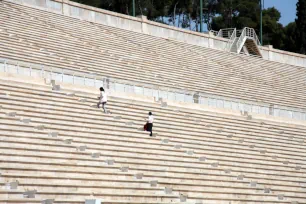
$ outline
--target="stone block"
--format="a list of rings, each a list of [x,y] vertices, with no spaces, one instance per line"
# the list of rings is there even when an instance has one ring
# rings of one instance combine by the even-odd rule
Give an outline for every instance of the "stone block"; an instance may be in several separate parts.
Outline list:
[[[239,139],[238,141],[239,143],[243,143],[244,141],[244,139]]]
[[[71,144],[73,140],[74,139],[65,139],[64,142],[66,144]]]
[[[157,187],[158,181],[156,180],[152,180],[154,181],[150,181],[150,186],[153,187]]]
[[[134,122],[126,122],[125,125],[129,126],[133,126],[134,124]]]
[[[74,97],[75,95],[75,93],[67,93],[66,95],[70,97]]]
[[[162,102],[161,105],[161,107],[167,107],[167,105],[168,107],[167,102]]]
[[[205,127],[207,128],[211,128],[211,124],[206,124]]]
[[[81,98],[77,100],[83,103],[87,102],[87,99],[83,98]]]
[[[39,125],[35,127],[35,129],[40,130],[44,130],[45,129],[44,125]]]
[[[271,191],[271,189],[269,188],[265,188],[264,191],[264,193],[270,193]]]
[[[105,161],[107,165],[114,165],[115,161],[111,159]]]
[[[211,163],[211,166],[214,167],[218,167],[219,165],[219,163],[217,162]]]
[[[3,98],[7,98],[11,95],[8,93],[0,93],[0,97]],[[2,108],[2,107],[1,106],[1,108]]]
[[[48,136],[53,137],[57,137],[58,136],[58,132],[50,132],[49,131]]]
[[[191,116],[189,114],[185,114],[184,117],[186,118],[190,118]]]
[[[85,202],[85,204],[102,204],[102,201],[99,199],[86,199]]]
[[[87,147],[88,146],[83,145],[85,146],[81,146],[77,147],[77,150],[80,151],[86,151]]]
[[[135,173],[135,178],[138,179],[142,179],[143,177],[143,173],[137,173],[136,175]]]
[[[57,85],[55,83],[55,80],[51,80],[51,85],[53,86]]]
[[[26,124],[29,124],[31,121],[31,119],[21,119],[20,121]]]
[[[30,190],[32,191],[27,191],[23,193],[23,197],[26,198],[35,198],[35,194],[38,192],[35,190]]]
[[[182,147],[182,145],[180,144],[178,144],[173,147],[176,149],[181,149]]]
[[[167,187],[166,186],[164,190],[165,194],[172,194],[172,188]]]
[[[297,170],[301,170],[303,168],[300,166],[296,166],[295,169]]]
[[[54,85],[52,88],[52,90],[56,91],[60,91],[61,89],[60,85]]]
[[[8,189],[12,189],[16,190],[18,188],[19,182],[17,181],[13,181],[15,182],[11,182],[7,184]]]
[[[206,157],[202,156],[203,157],[199,157],[199,161],[206,161]]]
[[[261,155],[262,154],[266,154],[267,151],[265,150],[260,150]]]
[[[53,204],[54,203],[54,199],[45,199],[47,200],[43,200],[42,203],[43,204]]]
[[[250,184],[251,187],[256,187],[257,183],[256,181],[251,181]]]
[[[250,115],[248,115],[247,118],[247,120],[252,120],[252,116]]]
[[[194,119],[194,122],[197,123],[201,123],[201,120],[199,119]]]
[[[224,170],[226,174],[230,174],[231,173],[231,169],[226,169]]]
[[[117,120],[121,120],[123,118],[120,116],[114,116],[113,118]]]
[[[231,134],[226,136],[229,138],[232,138],[233,136],[233,134]]]
[[[124,172],[128,172],[129,171],[129,167],[122,167],[121,166],[120,171]]]
[[[279,194],[278,196],[277,194],[278,200],[284,200],[284,195],[283,194]]]
[[[254,147],[255,149],[255,145],[249,145],[249,147],[253,149]]]
[[[18,114],[15,112],[10,112],[5,114],[7,115],[6,116],[10,117],[14,117]]]
[[[189,155],[193,155],[194,153],[194,151],[192,150],[188,150],[185,152]]]
[[[216,132],[221,133],[222,131],[222,129],[217,129]]]
[[[283,161],[284,166],[285,165],[288,165],[289,163],[289,161]]]
[[[187,195],[181,194],[180,195],[180,202],[186,202],[187,200]]]
[[[162,143],[169,143],[169,139],[162,139]]]
[[[101,154],[102,153],[92,153],[92,158],[99,158]]]
[[[244,175],[238,175],[237,178],[237,180],[243,180],[244,179]]]

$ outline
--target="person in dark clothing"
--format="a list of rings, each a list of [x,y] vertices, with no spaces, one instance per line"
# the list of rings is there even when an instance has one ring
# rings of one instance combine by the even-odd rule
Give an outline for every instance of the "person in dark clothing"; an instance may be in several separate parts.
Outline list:
[[[151,111],[150,113],[149,111],[149,115],[147,120],[147,124],[146,131],[150,132],[150,136],[153,136],[153,129],[152,131],[153,127],[153,124],[154,118]]]

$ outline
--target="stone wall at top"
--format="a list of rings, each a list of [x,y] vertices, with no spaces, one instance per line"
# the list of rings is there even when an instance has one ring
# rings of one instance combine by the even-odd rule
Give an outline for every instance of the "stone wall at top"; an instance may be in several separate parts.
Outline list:
[[[226,39],[216,37],[210,33],[201,33],[182,29],[147,20],[145,16],[138,17],[134,17],[96,8],[77,3],[67,0],[6,0],[8,1],[50,11],[80,19],[94,22],[123,29],[134,31],[154,36],[176,40],[191,44],[219,50],[223,50],[226,45],[227,41]],[[275,49],[271,46],[265,47],[260,46],[259,48],[264,59],[298,66],[306,67],[306,55],[298,54]]]

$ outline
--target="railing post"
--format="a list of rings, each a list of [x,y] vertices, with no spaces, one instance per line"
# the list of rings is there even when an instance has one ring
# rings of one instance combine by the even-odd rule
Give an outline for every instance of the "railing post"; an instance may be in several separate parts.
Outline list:
[[[4,64],[4,72],[8,71],[7,70],[7,63],[5,59]]]
[[[32,65],[30,63],[30,76],[32,76]]]
[[[44,65],[42,65],[41,70],[41,74],[42,76],[40,77],[44,78]]]
[[[17,62],[17,66],[16,71],[17,69],[17,74],[19,74],[19,62]]]
[[[143,95],[145,95],[144,85],[143,87],[142,85],[143,91]]]
[[[73,71],[73,84],[75,84],[75,73]]]
[[[85,79],[85,73],[83,76],[83,80],[84,84],[82,85],[85,85],[86,84]]]
[[[64,71],[62,67],[62,82],[64,82]]]

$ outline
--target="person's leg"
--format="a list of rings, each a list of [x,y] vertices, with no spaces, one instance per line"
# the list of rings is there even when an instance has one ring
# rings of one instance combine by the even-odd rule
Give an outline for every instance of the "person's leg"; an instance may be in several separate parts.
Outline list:
[[[152,126],[153,124],[152,123],[148,123],[147,131],[150,132],[150,136],[152,136]]]
[[[100,103],[100,100],[97,104],[97,108],[100,108],[101,101]]]
[[[151,125],[151,132],[150,136],[153,136],[153,122]]]
[[[104,102],[103,101],[102,106],[104,110],[104,113],[107,113],[106,104],[106,102]]]

